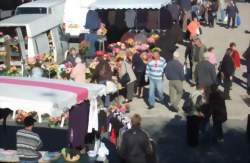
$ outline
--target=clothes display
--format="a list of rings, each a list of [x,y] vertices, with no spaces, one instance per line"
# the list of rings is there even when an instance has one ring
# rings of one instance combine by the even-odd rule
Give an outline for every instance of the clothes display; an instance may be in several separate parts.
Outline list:
[[[110,139],[112,143],[119,146],[121,142],[122,136],[122,134],[126,131],[131,128],[131,120],[127,117],[121,112],[117,109],[116,108],[108,117],[109,131],[110,135]]]
[[[115,24],[116,12],[115,10],[110,10],[108,13],[108,17],[109,25],[111,26]]]
[[[149,10],[148,13],[147,28],[147,29],[152,30],[152,29],[156,29],[160,28],[160,24],[159,23],[160,15],[158,14],[160,14],[159,10]]]
[[[133,28],[135,26],[136,12],[137,11],[131,10],[127,10],[125,13],[125,21],[128,28]]]
[[[146,26],[148,19],[148,14],[147,10],[141,9],[139,10],[137,10],[136,23],[136,28],[140,29],[144,29]]]
[[[100,24],[100,19],[97,12],[94,10],[89,10],[86,17],[86,21],[85,28],[92,30],[95,30],[99,28]]]
[[[70,138],[69,137],[71,146],[74,147],[83,147],[86,134],[87,134],[88,127],[89,113],[90,103],[86,101],[86,102],[79,104],[71,108],[70,112],[69,113],[69,129],[68,127]]]
[[[171,16],[172,18],[171,14],[167,8],[168,7],[163,7],[162,9],[161,7],[160,14],[160,29],[165,29],[165,30],[170,28],[172,24]]]

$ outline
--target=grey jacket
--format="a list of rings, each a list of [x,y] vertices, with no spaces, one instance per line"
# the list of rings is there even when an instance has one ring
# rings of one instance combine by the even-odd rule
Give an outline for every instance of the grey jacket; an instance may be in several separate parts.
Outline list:
[[[195,71],[195,78],[198,85],[202,85],[208,87],[212,85],[212,84],[216,84],[216,71],[214,65],[209,62],[210,61],[204,60],[197,64]]]
[[[165,72],[166,78],[169,80],[181,80],[181,81],[185,80],[184,72],[184,68],[182,64],[181,65],[180,61],[174,59],[174,60],[169,61],[166,67]]]

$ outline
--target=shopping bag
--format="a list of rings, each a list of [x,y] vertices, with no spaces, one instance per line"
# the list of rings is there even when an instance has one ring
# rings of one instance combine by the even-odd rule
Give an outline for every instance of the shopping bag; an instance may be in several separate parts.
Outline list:
[[[228,18],[227,14],[224,18],[223,22],[226,24],[228,22]]]
[[[239,15],[237,15],[236,20],[236,25],[239,26],[241,25],[241,19]]]

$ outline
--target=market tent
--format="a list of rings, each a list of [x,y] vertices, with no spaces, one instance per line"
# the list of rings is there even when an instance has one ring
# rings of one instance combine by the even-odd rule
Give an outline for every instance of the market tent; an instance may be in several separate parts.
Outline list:
[[[94,10],[95,9],[159,9],[164,6],[165,6],[170,3],[171,3],[171,0],[97,0],[97,1],[91,4],[90,7],[90,8]]]
[[[53,28],[57,26],[59,25],[57,24],[61,24],[62,20],[59,18],[57,18],[53,15],[35,14],[26,14],[24,15],[16,15],[7,19],[0,21],[0,27],[26,27],[28,37],[32,37],[36,36]],[[49,22],[51,23],[48,23]]]
[[[0,108],[9,108],[14,111],[21,109],[28,112],[33,111],[37,111],[39,118],[40,123],[41,121],[41,115],[47,113],[53,116],[60,116],[64,112],[68,110],[73,106],[82,102],[85,100],[90,100],[89,125],[90,128],[98,128],[98,119],[97,102],[96,97],[101,96],[106,94],[106,89],[104,85],[96,84],[83,84],[70,81],[55,80],[43,78],[39,79],[16,77],[0,77]]]

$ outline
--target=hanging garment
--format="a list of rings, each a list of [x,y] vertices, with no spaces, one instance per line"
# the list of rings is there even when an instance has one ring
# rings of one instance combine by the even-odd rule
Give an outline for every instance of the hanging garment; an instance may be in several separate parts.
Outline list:
[[[85,28],[92,30],[95,30],[99,28],[100,24],[100,19],[97,12],[93,10],[89,10],[87,14]]]
[[[160,13],[160,29],[169,29],[171,27],[172,23],[171,16],[172,18],[171,14],[166,7],[162,7],[164,8],[161,8]]]
[[[151,30],[152,29],[158,29],[160,27],[159,20],[160,16],[159,18],[160,15],[158,14],[160,14],[159,10],[152,10],[148,11],[148,17],[147,24],[147,28]]]
[[[124,19],[128,28],[134,28],[135,25],[136,13],[134,10],[127,10],[125,13],[125,19]]]
[[[73,106],[69,112],[69,129],[68,127],[70,138],[70,143],[72,146],[73,147],[79,147],[79,146],[83,147],[84,145],[85,135],[86,137],[88,127],[88,123],[89,117],[88,119],[89,113],[89,109],[90,105],[89,102],[86,101],[86,102]]]
[[[125,18],[124,12],[125,11],[119,10],[116,11],[115,20],[115,27],[116,25],[119,30],[124,30],[122,29],[126,28],[126,24],[124,20]]]
[[[116,12],[117,11],[112,10],[108,12],[108,17],[109,25],[111,26],[115,24]]]
[[[137,17],[136,15],[137,20],[136,18],[137,22],[136,27],[140,29],[142,29],[146,27],[147,22],[148,18],[148,14],[147,10],[144,10],[142,9],[137,11]]]

